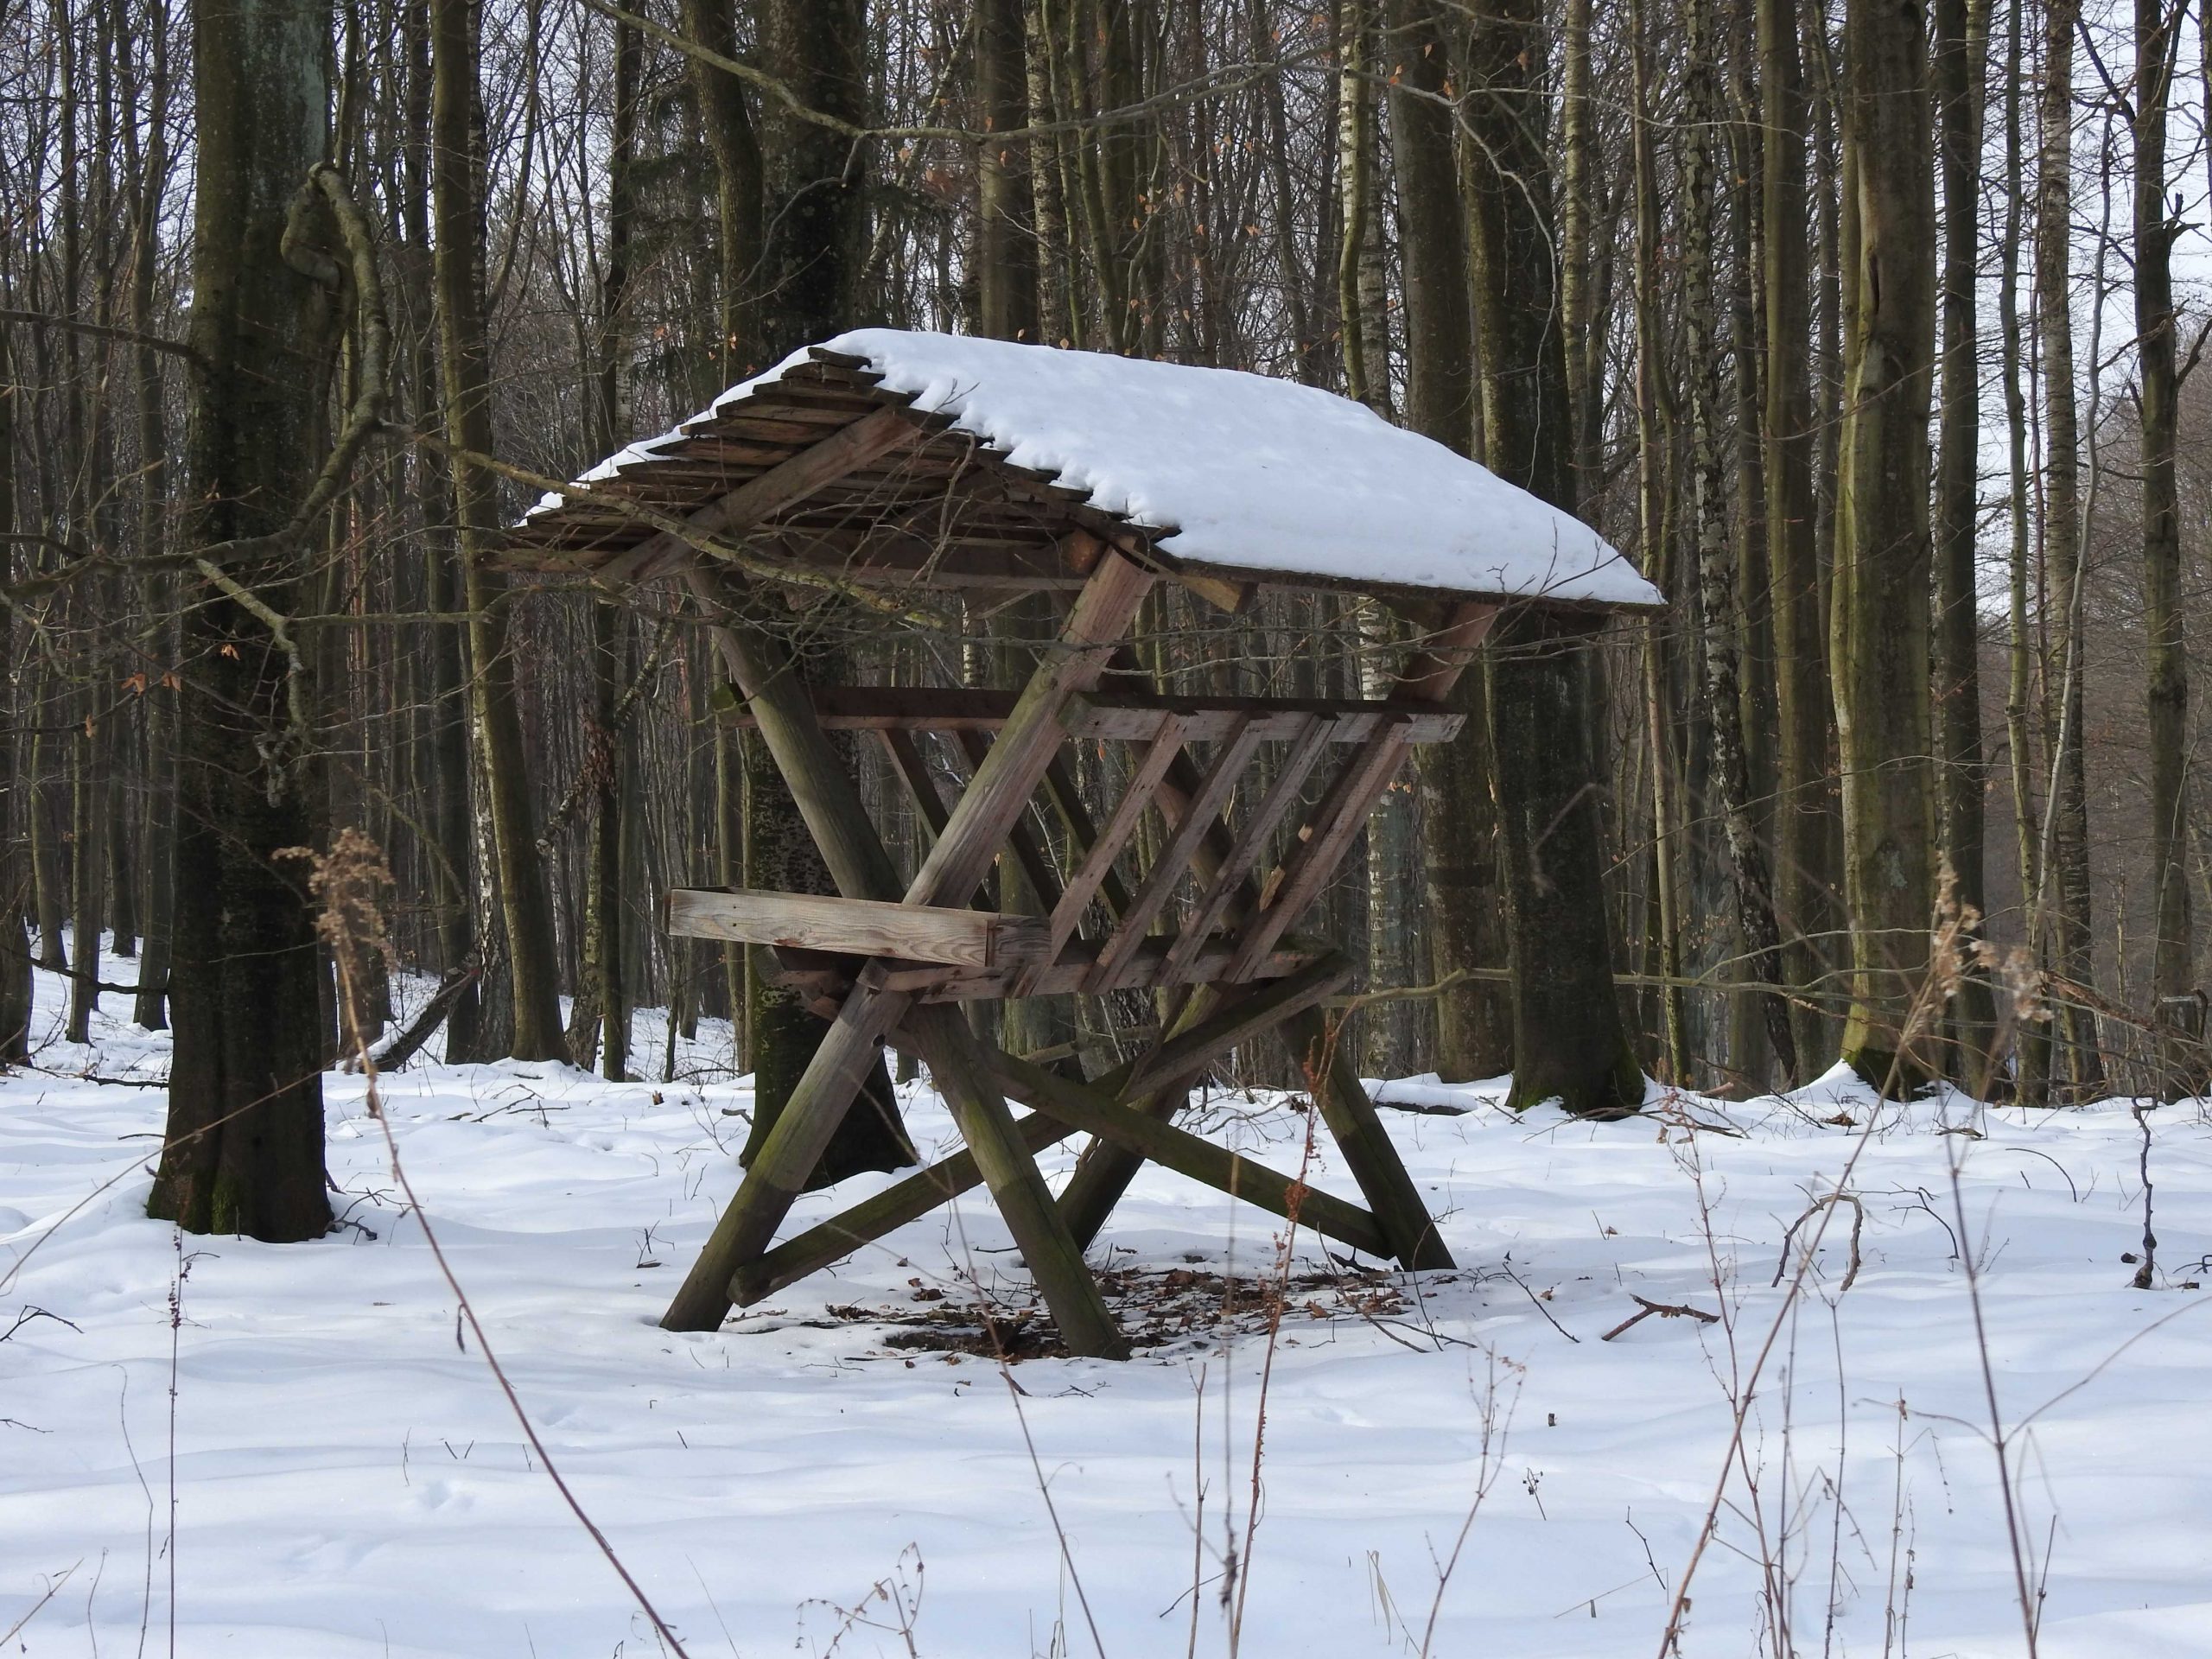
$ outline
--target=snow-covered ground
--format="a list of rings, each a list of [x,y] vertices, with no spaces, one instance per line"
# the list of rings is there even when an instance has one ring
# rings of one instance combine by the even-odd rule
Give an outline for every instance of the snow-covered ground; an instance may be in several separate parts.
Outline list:
[[[1387,1118],[1461,1267],[1413,1282],[1344,1271],[1301,1235],[1274,1342],[1257,1291],[1278,1272],[1271,1218],[1150,1171],[1108,1230],[1129,1319],[1175,1334],[1127,1365],[1040,1357],[1014,1364],[926,1347],[979,1293],[1018,1308],[1026,1287],[987,1203],[920,1224],[709,1336],[670,1336],[654,1322],[734,1185],[749,1092],[728,1076],[726,1031],[681,1047],[677,1082],[610,1084],[552,1065],[412,1065],[383,1085],[407,1172],[537,1429],[577,1496],[694,1656],[788,1651],[962,1656],[1226,1654],[1236,1608],[1249,1655],[1660,1656],[1669,1605],[1726,1472],[1717,1531],[1692,1584],[1683,1656],[2023,1654],[2014,1533],[2045,1656],[2212,1654],[2212,1129],[2196,1105],[2152,1113],[2157,1287],[2129,1287],[2143,1229],[2140,1135],[2124,1105],[2050,1115],[1936,1103],[1878,1109],[1847,1080],[1747,1105],[1676,1098],[1643,1119],[1598,1126],[1498,1109],[1494,1089],[1395,1083]],[[88,1050],[60,1043],[60,982],[41,974],[41,1068],[0,1079],[0,1629],[9,1652],[315,1659],[650,1655],[664,1649],[524,1441],[395,1187],[358,1077],[325,1080],[341,1230],[310,1245],[179,1237],[142,1210],[163,1105],[164,1041],[104,1018]],[[1221,1100],[1199,1127],[1294,1169],[1306,1120],[1283,1100]],[[1843,1178],[1846,1190],[1796,1299],[1771,1285],[1791,1225]],[[906,1103],[925,1147],[952,1141],[943,1108],[920,1088]],[[1986,1351],[2013,1480],[2009,1529],[1984,1380]],[[1649,1316],[1607,1341],[1641,1297],[1724,1317]],[[1775,1330],[1732,1461],[1734,1403]],[[811,1220],[861,1195],[859,1181],[803,1203]],[[1222,1275],[1240,1281],[1241,1312],[1182,1320],[1219,1302]],[[1966,1260],[1976,1265],[1986,1344],[1978,1343]],[[662,1034],[645,1015],[638,1048],[657,1061]],[[1324,1153],[1317,1181],[1357,1196]]]

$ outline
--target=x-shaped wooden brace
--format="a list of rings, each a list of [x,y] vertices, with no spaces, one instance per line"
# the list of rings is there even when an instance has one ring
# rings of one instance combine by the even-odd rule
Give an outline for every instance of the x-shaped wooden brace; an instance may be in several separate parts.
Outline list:
[[[1118,1357],[1128,1351],[1084,1261],[1066,1201],[1056,1207],[1033,1152],[1080,1128],[1141,1161],[1148,1156],[1371,1251],[1383,1246],[1409,1267],[1450,1265],[1425,1209],[1350,1067],[1324,1029],[1317,1005],[1344,977],[1333,961],[1209,1011],[1199,995],[1187,1000],[1179,1029],[1122,1074],[1086,1087],[982,1046],[954,1009],[886,986],[886,963],[864,967],[662,1324],[669,1329],[715,1329],[736,1298],[753,1300],[982,1179],[988,1186],[1071,1352]],[[1100,552],[1058,643],[1033,677],[902,896],[906,905],[956,905],[975,891],[1058,755],[1067,702],[1095,684],[1154,578],[1134,560],[1111,548]],[[1325,1117],[1376,1213],[1313,1192],[1166,1123],[1185,1086],[1220,1051],[1279,1021],[1306,1047]],[[895,1030],[924,1055],[967,1143],[966,1151],[772,1252],[769,1245],[872,1064],[876,1046]],[[714,635],[839,889],[848,899],[891,899],[900,893],[895,868],[789,664],[766,639],[724,625]],[[1331,797],[1331,823],[1363,817],[1403,750],[1402,734],[1379,727]],[[1408,674],[1418,694],[1440,701],[1491,619],[1488,607],[1462,607],[1434,655]],[[1271,946],[1299,890],[1295,859],[1285,887],[1246,906]],[[1202,786],[1186,791],[1184,830],[1226,836]],[[723,607],[717,582],[694,563],[685,576],[710,610]],[[1009,1092],[1043,1109],[1017,1123],[1005,1103]]]

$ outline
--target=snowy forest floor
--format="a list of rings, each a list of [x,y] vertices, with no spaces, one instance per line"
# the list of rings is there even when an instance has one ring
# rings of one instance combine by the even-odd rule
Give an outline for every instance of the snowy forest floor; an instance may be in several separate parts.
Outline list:
[[[40,974],[39,1068],[0,1082],[0,1646],[35,1655],[227,1655],[246,1659],[607,1659],[664,1650],[528,1449],[424,1244],[427,1217],[560,1471],[693,1656],[782,1652],[949,1656],[1411,1653],[1494,1659],[1660,1656],[1674,1589],[1728,1476],[1681,1640],[1681,1655],[2021,1655],[2023,1576],[2046,1656],[2212,1653],[2212,1124],[2198,1103],[2151,1112],[2156,1286],[2130,1288],[2144,1229],[2143,1136],[2126,1103],[2053,1114],[1940,1101],[1881,1107],[1844,1076],[1749,1105],[1656,1093],[1646,1117],[1604,1125],[1502,1109],[1499,1085],[1389,1084],[1386,1118],[1460,1266],[1414,1279],[1343,1264],[1301,1232],[1285,1266],[1272,1217],[1149,1168],[1112,1220],[1096,1257],[1142,1350],[1132,1363],[989,1357],[979,1304],[1024,1347],[1027,1284],[979,1196],[703,1336],[671,1336],[655,1323],[733,1186],[750,1099],[722,1027],[678,1047],[677,1082],[610,1084],[554,1065],[410,1065],[382,1090],[424,1218],[406,1212],[358,1077],[325,1078],[338,1230],[308,1245],[180,1236],[143,1214],[167,1039],[101,1017],[88,1049],[60,1041],[61,980]],[[1295,1171],[1307,1121],[1288,1096],[1215,1097],[1192,1127]],[[955,1141],[942,1103],[921,1086],[902,1095],[925,1154]],[[806,1198],[793,1222],[818,1220],[887,1177]],[[2009,1529],[1985,1382],[1985,1352],[2014,1491]],[[1652,1314],[1608,1340],[1642,1299],[1721,1317]],[[1357,1197],[1323,1143],[1315,1184]],[[664,1033],[644,1014],[638,1048],[657,1061]],[[1827,1218],[1798,1295],[1790,1275]]]

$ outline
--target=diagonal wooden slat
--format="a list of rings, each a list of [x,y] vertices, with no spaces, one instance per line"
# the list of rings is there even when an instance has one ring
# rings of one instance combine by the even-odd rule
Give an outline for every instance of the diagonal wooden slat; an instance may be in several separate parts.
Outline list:
[[[1306,731],[1294,741],[1274,781],[1231,844],[1168,957],[1165,979],[1171,983],[1185,974],[1266,846],[1268,836],[1298,799],[1299,792],[1332,736],[1332,720],[1318,715],[1310,717]]]
[[[1027,809],[1014,819],[1007,832],[1007,844],[1047,915],[1057,903],[1062,891],[1059,876],[1046,849],[1030,823]],[[981,768],[991,746],[989,740],[979,732],[965,731],[957,734],[954,740],[969,762],[972,773]]]
[[[1167,768],[1182,751],[1182,722],[1172,718],[1146,751],[1104,829],[1093,839],[1053,913],[1047,961],[1055,963],[1080,925],[1084,912],[1112,870],[1115,861],[1135,832]],[[1127,916],[1132,901],[1126,900],[1116,908],[1117,915]]]
[[[1173,893],[1209,830],[1213,827],[1260,742],[1258,734],[1249,722],[1225,742],[1217,753],[1184,817],[1166,845],[1101,955],[1084,988],[1096,993],[1116,988],[1121,971]]]
[[[721,536],[740,535],[801,501],[849,473],[921,435],[912,417],[898,409],[885,407],[842,428],[690,515],[685,523],[702,533]],[[659,532],[602,565],[597,575],[606,581],[645,581],[693,556],[696,550],[671,534]]]
[[[1069,766],[1065,749],[1055,753],[1046,773],[1046,788],[1061,817],[1075,856],[1078,857],[1097,840],[1097,830],[1086,806],[1072,768]],[[1109,866],[1097,891],[1111,913],[1117,916],[1127,910],[1131,897],[1119,874]]]
[[[1298,915],[1301,914],[1336,872],[1402,760],[1408,747],[1402,722],[1387,723],[1354,752],[1309,823],[1310,833],[1300,842],[1245,930],[1243,938],[1230,963],[1228,977],[1234,981],[1249,976]]]

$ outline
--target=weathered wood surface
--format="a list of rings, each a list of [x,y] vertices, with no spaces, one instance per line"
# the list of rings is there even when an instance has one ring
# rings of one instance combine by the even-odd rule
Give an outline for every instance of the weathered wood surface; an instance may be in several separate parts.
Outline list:
[[[1179,716],[1170,715],[1153,740],[1106,824],[1089,845],[1052,916],[1047,963],[1057,963],[1078,930],[1091,899],[1101,891],[1113,870],[1113,864],[1135,831],[1169,766],[1181,752],[1185,732]],[[1126,916],[1134,899],[1126,896],[1113,906],[1116,917]],[[1041,969],[1032,989],[1042,986]]]
[[[1263,889],[1260,910],[1249,919],[1227,976],[1233,980],[1249,976],[1251,968],[1271,950],[1275,940],[1310,905],[1340,864],[1407,755],[1402,723],[1393,721],[1378,728],[1352,755],[1306,825],[1305,833],[1275,879]]]
[[[734,1306],[748,1306],[852,1254],[900,1226],[916,1221],[984,1183],[973,1152],[963,1148],[823,1222],[795,1235],[735,1268],[728,1293]],[[1082,1131],[1075,1125],[1037,1112],[1014,1121],[1014,1136],[1031,1155]]]
[[[1152,574],[1116,551],[1102,554],[1063,629],[1023,691],[906,893],[908,903],[936,904],[971,889],[988,870],[1017,818],[1021,815],[1065,734],[1060,718],[1070,697],[1092,689],[1154,580]]]
[[[865,981],[855,988],[829,1028],[732,1200],[662,1319],[662,1327],[673,1331],[713,1331],[728,1313],[728,1283],[739,1263],[756,1258],[769,1246],[876,1059],[880,1039],[906,1012],[908,999]]]
[[[1390,1248],[1375,1217],[1365,1211],[1116,1101],[1112,1096],[1011,1055],[995,1052],[986,1057],[998,1085],[1009,1095],[1046,1114],[1076,1125],[1185,1176],[1286,1218],[1294,1216],[1316,1230],[1379,1256],[1389,1255]]]
[[[1230,911],[1251,868],[1266,849],[1269,836],[1298,801],[1300,789],[1334,733],[1334,720],[1325,715],[1309,716],[1306,731],[1293,742],[1265,796],[1249,813],[1220,863],[1203,884],[1199,900],[1167,959],[1165,976],[1170,983],[1185,976],[1218,922]]]
[[[760,890],[678,888],[666,894],[666,926],[672,935],[982,969],[1014,968],[1041,961],[1051,930],[1044,918],[975,910],[926,906]]]
[[[687,516],[686,524],[702,534],[715,537],[741,535],[798,503],[860,466],[913,440],[920,432],[913,419],[899,410],[887,406],[838,429],[791,457]],[[602,566],[600,574],[607,581],[645,581],[693,555],[690,545],[667,532],[659,532]]]
[[[1001,999],[1010,996],[1079,994],[1090,974],[1102,942],[1073,939],[1064,947],[1062,959],[1041,969],[976,970],[940,964],[880,962],[885,988],[910,995],[918,1001],[931,1004]],[[786,982],[833,999],[842,997],[862,959],[849,956],[821,956],[785,964]],[[1147,936],[1120,972],[1125,985],[1137,988],[1166,988],[1166,957],[1177,942],[1175,935]],[[1332,948],[1314,941],[1287,935],[1249,977],[1251,982],[1268,982],[1300,971]],[[1236,944],[1226,936],[1217,936],[1201,949],[1175,985],[1208,984],[1222,979]]]
[[[1403,717],[1408,742],[1446,742],[1458,734],[1465,715],[1405,698],[1375,700],[1191,696],[1100,690],[1070,698],[1060,721],[1068,736],[1081,740],[1154,741],[1171,719],[1179,721],[1187,741],[1218,741],[1248,723],[1255,724],[1262,741],[1290,741],[1300,737],[1314,717],[1328,718],[1330,742],[1348,744],[1365,741],[1382,720]],[[989,688],[822,686],[808,688],[808,695],[825,730],[993,732],[1003,728],[1020,694]],[[721,712],[725,723],[747,728],[755,722],[750,710],[741,706]]]
[[[1182,823],[1176,827],[1099,957],[1084,988],[1098,993],[1123,987],[1122,971],[1143,941],[1144,935],[1188,870],[1200,842],[1242,779],[1260,741],[1249,722],[1217,751]]]

